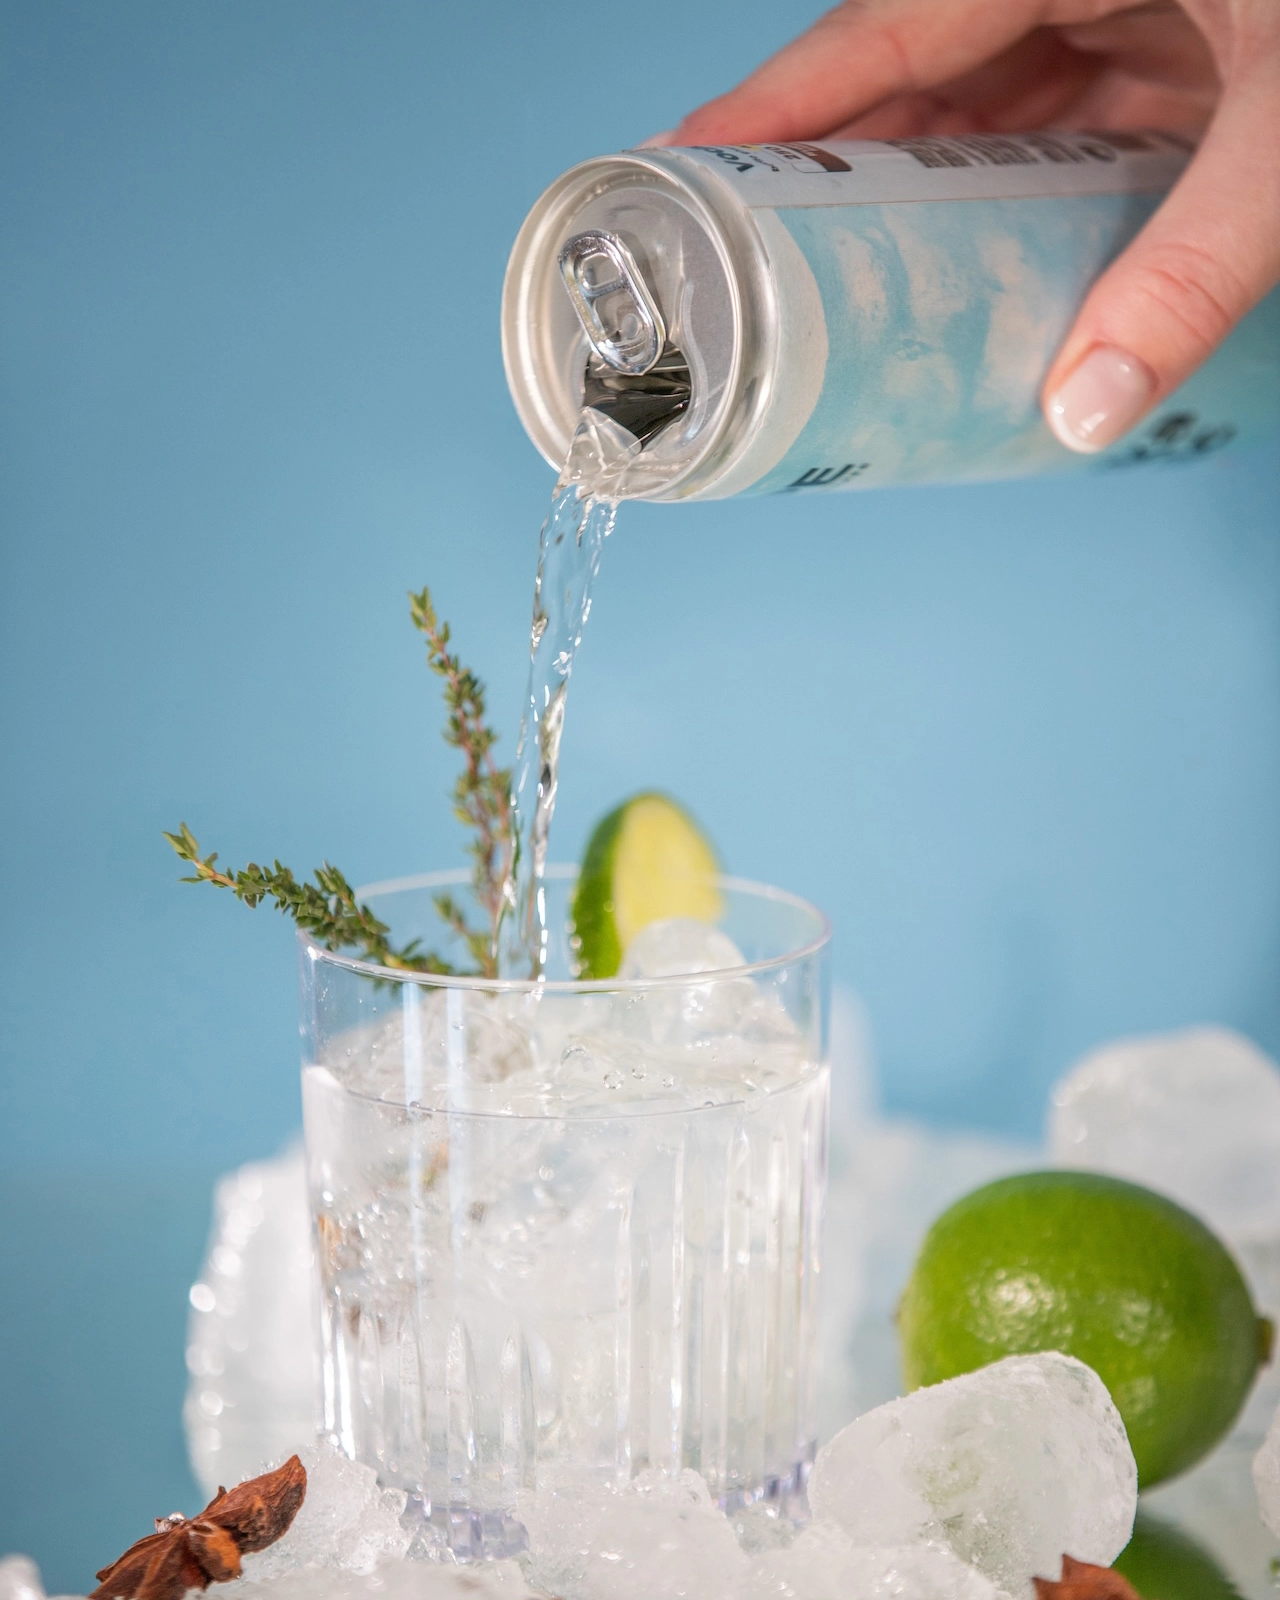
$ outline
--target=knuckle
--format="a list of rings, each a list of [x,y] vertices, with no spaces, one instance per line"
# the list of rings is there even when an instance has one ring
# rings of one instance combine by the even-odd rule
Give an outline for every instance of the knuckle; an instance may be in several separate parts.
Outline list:
[[[918,76],[913,46],[914,37],[918,27],[909,16],[901,16],[901,8],[890,0],[843,0],[822,17],[817,26],[842,38],[856,34],[863,50],[877,46],[889,60],[892,76],[903,89],[916,89]]]
[[[898,80],[903,90],[914,93],[920,86],[921,82],[915,62],[908,31],[899,26],[886,22],[880,30],[886,52],[892,62]]]
[[[1234,326],[1239,308],[1249,302],[1243,284],[1233,270],[1213,252],[1190,241],[1169,241],[1148,254],[1141,265],[1134,289],[1138,298],[1176,322],[1193,345],[1204,352],[1216,346]]]

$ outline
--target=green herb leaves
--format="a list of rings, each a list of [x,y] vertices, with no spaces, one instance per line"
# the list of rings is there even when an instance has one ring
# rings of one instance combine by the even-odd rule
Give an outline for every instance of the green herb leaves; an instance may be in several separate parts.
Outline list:
[[[413,622],[427,640],[429,667],[443,679],[447,719],[444,740],[463,754],[464,767],[453,789],[454,814],[471,832],[472,886],[476,902],[488,921],[487,928],[472,928],[460,903],[450,894],[437,895],[434,902],[445,923],[467,949],[480,976],[496,976],[496,936],[511,858],[510,770],[498,767],[492,755],[497,736],[487,724],[483,682],[449,650],[450,630],[437,616],[428,588],[409,596]],[[195,869],[184,881],[226,888],[251,909],[268,900],[331,951],[347,950],[374,964],[398,970],[448,974],[459,970],[434,953],[421,951],[419,939],[397,948],[389,940],[390,929],[356,895],[342,872],[327,862],[314,873],[314,881],[300,881],[277,859],[270,868],[251,863],[234,873],[217,868],[217,852],[204,856],[192,831],[183,822],[178,832],[163,834],[180,858]]]
[[[397,950],[388,941],[389,928],[359,901],[341,871],[327,863],[315,872],[315,882],[300,882],[277,860],[270,869],[253,863],[231,874],[217,868],[217,852],[201,858],[198,841],[184,822],[177,834],[164,832],[164,836],[181,859],[193,865],[196,872],[181,881],[196,883],[206,882],[230,890],[245,904],[254,909],[265,899],[273,900],[277,908],[331,951],[348,950],[375,964],[402,970],[447,973],[454,969],[433,954],[419,952],[417,940]]]
[[[427,641],[429,668],[444,680],[444,696],[448,717],[444,736],[447,743],[463,752],[464,768],[453,788],[454,814],[474,835],[467,848],[473,862],[472,885],[477,905],[484,911],[490,926],[478,932],[469,926],[460,906],[450,895],[437,896],[436,905],[447,924],[463,939],[484,976],[496,976],[496,941],[511,858],[510,769],[498,768],[492,753],[497,738],[486,722],[485,685],[449,651],[450,628],[438,619],[427,587],[409,596],[412,620]]]

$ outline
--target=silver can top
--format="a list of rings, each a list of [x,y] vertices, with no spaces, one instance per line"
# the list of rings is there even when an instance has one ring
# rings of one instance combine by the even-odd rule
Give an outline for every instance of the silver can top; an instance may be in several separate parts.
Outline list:
[[[626,475],[628,497],[680,499],[704,486],[741,442],[745,428],[766,387],[757,369],[768,363],[770,288],[749,214],[722,196],[717,178],[656,149],[594,159],[561,176],[538,200],[518,236],[508,265],[502,311],[503,350],[509,385],[523,424],[544,457],[558,469],[563,465],[585,400],[619,423],[644,446]]]

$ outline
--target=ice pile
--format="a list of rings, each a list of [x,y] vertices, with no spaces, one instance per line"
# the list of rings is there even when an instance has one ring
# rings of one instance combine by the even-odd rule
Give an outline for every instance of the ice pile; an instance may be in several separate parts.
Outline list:
[[[711,1600],[1019,1600],[1030,1596],[1032,1576],[1057,1573],[1062,1551],[1105,1565],[1126,1545],[1136,1509],[1136,1469],[1122,1425],[1102,1383],[1090,1369],[1065,1356],[1019,1356],[885,1405],[853,1422],[818,1453],[811,1478],[812,1525],[800,1532],[758,1507],[732,1521],[720,1512],[698,1474],[645,1471],[621,1488],[572,1482],[526,1495],[517,1508],[530,1537],[522,1563],[501,1562],[467,1566],[415,1560],[417,1523],[401,1493],[379,1488],[375,1474],[320,1444],[301,1452],[308,1474],[307,1498],[287,1534],[268,1550],[244,1557],[244,1578],[236,1593],[248,1600],[352,1600],[364,1594],[423,1600]],[[31,1564],[11,1560],[0,1567],[0,1600],[44,1600]]]
[[[865,1026],[856,998],[837,985],[831,1007],[832,1121],[821,1321],[823,1391],[818,1416],[820,1439],[902,1390],[892,1312],[932,1218],[958,1197],[991,1178],[1042,1164],[1043,1156],[1033,1148],[984,1135],[935,1130],[875,1114],[872,1064]],[[305,1353],[313,1342],[311,1232],[301,1151],[295,1149],[270,1162],[253,1163],[219,1181],[209,1254],[193,1294],[187,1357],[191,1378],[184,1413],[192,1464],[205,1490],[252,1475],[311,1433],[312,1378]],[[389,1096],[404,1090],[404,1010],[377,1023],[378,1045],[367,1066]],[[530,1065],[525,1044],[500,1029],[482,1040],[502,1070],[524,1072]],[[603,1070],[581,1039],[556,1072],[586,1080],[596,1072],[596,1095],[626,1095],[603,1087]],[[497,1018],[486,1011],[473,1020],[477,1029],[497,1028]],[[693,987],[675,986],[681,1001],[697,999]],[[628,952],[647,962],[666,953],[635,950]]]
[[[304,1160],[299,1144],[272,1161],[249,1163],[219,1180],[215,1193],[213,1227],[200,1278],[191,1288],[186,1361],[190,1379],[183,1412],[189,1452],[196,1479],[210,1497],[220,1483],[235,1484],[258,1473],[264,1461],[287,1457],[298,1440],[313,1434],[319,1369],[315,1332],[318,1318]]]
[[[530,1592],[519,1569],[514,1563],[497,1563],[479,1567],[457,1567],[388,1558],[365,1570],[298,1563],[274,1577],[249,1576],[231,1585],[218,1585],[207,1591],[221,1600],[367,1600],[544,1600]],[[11,1556],[0,1560],[0,1600],[46,1600],[36,1564],[23,1556]],[[246,1575],[250,1570],[252,1557],[245,1560]]]
[[[532,1585],[563,1600],[699,1600],[709,1595],[728,1594],[746,1566],[729,1521],[715,1505],[701,1476],[687,1470],[674,1477],[646,1470],[619,1491],[576,1485],[559,1494],[541,1494],[519,1508],[531,1541],[525,1569]]]
[[[20,1555],[10,1555],[0,1559],[0,1600],[46,1600],[38,1567],[27,1557]]]
[[[675,1479],[647,1471],[619,1492],[603,1488],[542,1497],[542,1504],[528,1510],[532,1550],[525,1564],[527,1576],[539,1591],[566,1600],[849,1600],[1004,1600],[1004,1592],[941,1545],[925,1544],[898,1548],[858,1545],[831,1523],[817,1523],[785,1543],[790,1524],[774,1523],[774,1548],[745,1554],[729,1521],[716,1509],[701,1478],[687,1470]]]
[[[815,1600],[1009,1600],[1005,1592],[942,1544],[926,1542],[891,1547],[878,1540],[858,1544],[833,1523],[818,1521],[795,1536],[790,1523],[773,1521],[771,1549],[744,1551],[742,1516],[736,1529],[715,1507],[700,1476],[685,1470],[678,1478],[647,1471],[618,1492],[602,1487],[541,1496],[523,1510],[530,1529],[531,1549],[525,1564],[527,1578],[540,1591],[563,1600]]]
[[[226,1600],[455,1600],[545,1600],[532,1594],[514,1562],[465,1567],[388,1559],[366,1574],[337,1570],[297,1569],[270,1582],[242,1581],[226,1592]],[[219,1590],[210,1591],[221,1600]]]
[[[749,978],[718,976],[703,983],[677,983],[645,994],[641,1033],[645,1043],[667,1049],[714,1039],[730,1045],[754,1035],[757,1042],[787,1045],[789,1030],[786,1012]],[[630,941],[619,971],[620,979],[674,979],[726,973],[744,965],[744,955],[723,931],[692,918],[676,917],[650,923]],[[630,1032],[636,1024],[629,1016],[624,1025]]]
[[[1136,1508],[1136,1467],[1122,1422],[1103,1383],[1089,1367],[1069,1357],[1050,1353],[1007,1358],[979,1371],[897,1399],[855,1420],[818,1453],[809,1486],[814,1519],[835,1524],[858,1545],[941,1543],[999,1585],[1023,1593],[1032,1575],[1056,1575],[1062,1553],[1107,1566],[1128,1542]]]
[[[1228,1028],[1203,1027],[1113,1043],[1087,1056],[1059,1081],[1052,1095],[1048,1134],[1051,1159],[1059,1165],[1103,1171],[1162,1192],[1199,1216],[1233,1249],[1259,1310],[1280,1321],[1280,1068],[1249,1040]],[[1260,1376],[1236,1430],[1256,1444],[1280,1400],[1280,1363],[1273,1362]]]
[[[1008,1600],[1007,1594],[972,1567],[961,1561],[945,1546],[922,1544],[894,1547],[858,1546],[830,1523],[817,1523],[800,1534],[790,1546],[765,1555],[749,1570],[734,1600]]]
[[[809,1485],[814,1522],[788,1542],[789,1525],[776,1523],[773,1547],[762,1549],[759,1527],[743,1540],[717,1510],[700,1478],[688,1471],[675,1478],[645,1472],[620,1491],[572,1489],[536,1497],[520,1509],[531,1538],[525,1573],[535,1588],[568,1600],[679,1600],[714,1595],[736,1600],[991,1600],[1030,1594],[1032,1576],[1057,1574],[1063,1551],[1107,1565],[1128,1542],[1137,1503],[1136,1470],[1122,1422],[1097,1374],[1075,1360],[1052,1353],[1014,1358],[880,1407],[851,1424],[818,1453]]]
[[[1280,1236],[1280,1068],[1246,1038],[1226,1028],[1205,1027],[1111,1044],[1085,1057],[1054,1088],[1049,1130],[1050,1153],[1057,1164],[1105,1171],[1166,1193],[1205,1219],[1221,1236],[1238,1245]]]
[[[307,1489],[303,1504],[285,1535],[264,1551],[244,1557],[244,1578],[262,1582],[305,1568],[327,1568],[368,1574],[381,1559],[403,1556],[412,1543],[413,1532],[402,1520],[407,1495],[380,1486],[374,1469],[352,1462],[323,1440],[297,1452],[307,1472]]]

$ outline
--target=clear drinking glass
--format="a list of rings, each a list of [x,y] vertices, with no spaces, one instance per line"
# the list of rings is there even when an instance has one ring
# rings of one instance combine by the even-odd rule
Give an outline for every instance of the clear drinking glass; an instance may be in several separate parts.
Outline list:
[[[698,1470],[726,1510],[764,1498],[786,1510],[802,1493],[815,1439],[817,1292],[827,1132],[826,919],[807,903],[773,889],[721,878],[719,931],[685,927],[709,969],[694,976],[528,982],[408,975],[378,968],[301,941],[304,1030],[303,1102],[310,1194],[321,1274],[325,1429],[343,1450],[413,1496],[431,1537],[464,1556],[509,1554],[522,1546],[521,1497],[587,1480],[623,1482],[646,1467]],[[441,874],[378,886],[362,895],[399,938],[437,939],[434,893],[466,894],[463,874]],[[573,970],[569,916],[574,874],[559,871],[547,883],[552,972]]]

